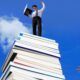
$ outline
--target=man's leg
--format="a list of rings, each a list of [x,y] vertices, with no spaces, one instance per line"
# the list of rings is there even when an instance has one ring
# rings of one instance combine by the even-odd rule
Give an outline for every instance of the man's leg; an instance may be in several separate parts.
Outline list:
[[[33,28],[33,35],[37,35],[36,29],[37,23],[34,19],[32,24]]]
[[[42,22],[40,17],[38,20],[38,36],[41,36],[42,34]]]

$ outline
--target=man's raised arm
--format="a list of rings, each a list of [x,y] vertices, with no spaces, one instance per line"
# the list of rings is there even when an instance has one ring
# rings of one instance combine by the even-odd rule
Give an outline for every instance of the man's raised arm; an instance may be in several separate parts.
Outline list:
[[[46,6],[45,5],[44,1],[42,0],[41,0],[42,8],[40,10],[42,13],[44,11]]]

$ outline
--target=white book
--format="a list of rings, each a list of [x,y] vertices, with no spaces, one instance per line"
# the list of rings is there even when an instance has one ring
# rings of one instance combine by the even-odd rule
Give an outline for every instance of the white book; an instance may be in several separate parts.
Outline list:
[[[53,76],[54,74],[61,75],[62,77],[63,74],[62,73],[54,72],[53,73],[48,71],[46,71],[36,68],[28,66],[21,65],[16,63],[12,63],[9,65],[12,65],[16,67],[16,66],[21,68],[35,72],[43,74],[50,76]]]
[[[14,46],[15,47],[26,49],[34,50],[35,51],[40,52],[45,54],[54,56],[59,57],[61,57],[58,50],[53,50],[52,52],[48,51],[45,49],[38,48],[34,46],[33,48],[32,46],[27,44],[26,46],[25,44],[16,42]],[[54,54],[55,53],[57,54]]]
[[[35,78],[33,77],[32,79],[31,75],[29,78],[29,75],[23,74],[18,73],[20,72],[15,72],[14,70],[13,75],[14,73],[13,78],[12,80],[47,80],[47,79]],[[53,80],[63,80],[65,79],[53,78]],[[10,80],[12,79],[7,79]],[[19,77],[19,75],[20,75],[20,76]],[[23,75],[24,75],[24,76],[23,77]]]
[[[60,78],[64,78],[63,74],[61,75],[62,74],[51,73],[53,72],[46,71],[39,69],[28,66],[21,65],[18,63],[16,63],[10,62],[8,66],[4,72],[4,73],[1,78],[1,80],[6,80],[7,77],[10,72],[14,72],[16,70],[12,71],[10,69],[11,66],[19,68],[25,70],[37,73],[37,74],[41,74],[47,76],[55,77],[55,76],[59,78],[60,76]],[[29,76],[31,76],[30,74]],[[55,70],[55,69],[54,68],[54,70]],[[21,71],[21,73],[22,73],[22,72]],[[26,75],[27,77],[27,74]],[[38,78],[38,77],[37,76],[37,78]],[[46,80],[46,79],[45,78],[45,80]]]
[[[20,33],[22,34],[18,36],[21,37],[19,36],[26,37],[27,37],[36,41],[37,40],[42,42],[45,43],[53,44],[54,43],[55,45],[56,41],[48,38],[42,37],[39,36],[26,33]]]
[[[29,70],[21,67],[22,66],[17,66],[17,64],[11,63],[9,64],[13,64],[7,68],[9,69],[5,72],[5,76],[0,80],[6,80],[7,76],[8,76],[9,72],[20,74],[27,76],[32,76],[30,77],[39,78],[45,80],[54,80],[52,79],[56,80],[63,80],[65,79],[60,77],[62,76],[58,77],[57,78],[55,74],[54,77],[53,77],[39,73],[32,71]],[[60,79],[58,79],[58,78],[59,78]]]
[[[42,61],[48,62],[49,63],[56,64],[60,65],[60,59],[56,57],[51,56],[43,54],[40,54],[37,52],[32,51],[28,50],[18,49],[16,48],[11,50],[13,51],[11,52],[19,54],[23,56],[27,56],[33,58],[38,59]]]
[[[29,72],[29,70],[33,72],[43,73],[44,75],[44,72],[46,74],[47,73],[49,74],[46,75],[50,74],[47,72],[46,73],[43,71],[33,68],[31,68],[27,66],[28,67],[21,66],[17,64],[13,65],[15,64],[11,64],[15,67],[17,67],[28,70]],[[13,71],[14,75],[17,75],[13,77],[19,76],[25,79],[27,79],[26,75],[27,76],[28,76],[28,78],[32,76],[27,75],[28,74],[24,75],[22,74],[24,73],[19,73],[14,71],[14,73]],[[54,75],[53,73],[52,75]],[[37,78],[36,80],[38,80]],[[36,78],[36,77],[35,76],[35,78]],[[22,80],[22,79],[21,78],[21,80]],[[32,80],[33,80],[33,79],[32,78]]]
[[[17,73],[15,71],[13,72],[12,73],[7,79],[8,80],[37,80],[37,79],[30,76],[27,76],[27,74],[25,75]]]
[[[36,64],[37,66],[38,64],[43,66],[46,67],[44,66],[51,68],[63,69],[61,67],[61,65],[53,64],[43,61],[42,61],[38,59],[32,58],[27,56],[17,55],[16,58],[19,59],[24,60],[26,62],[32,62]]]
[[[20,79],[20,80],[47,80],[47,79],[37,78],[35,77],[31,79],[31,75],[30,78],[27,78],[28,75],[25,74],[24,76],[24,78],[22,76],[21,77],[16,77],[17,76],[17,74],[21,74],[17,72],[13,72],[14,73],[14,78],[15,80],[19,80]],[[64,79],[55,78],[55,77],[53,77],[53,80],[64,80]],[[17,73],[17,74],[15,74],[15,73]],[[23,75],[22,73],[21,75]],[[16,76],[15,75],[16,75]],[[26,76],[26,77],[25,77]]]
[[[24,75],[26,74],[30,76],[42,79],[47,80],[53,80],[53,78],[58,78],[64,79],[65,78],[61,76],[57,77],[56,73],[54,76],[53,74],[54,77],[49,76],[41,74],[35,72],[29,71],[25,69],[20,68],[12,66],[10,67],[10,71],[14,72],[15,70],[16,74],[18,72]]]
[[[32,67],[38,69],[42,70],[46,72],[50,72],[50,73],[62,75],[63,73],[61,69],[53,68],[51,68],[37,64],[36,64],[32,62],[27,62],[17,59],[15,59],[14,62],[15,63],[20,65]]]
[[[21,43],[25,45],[28,45],[36,48],[37,46],[37,48],[46,49],[46,51],[54,52],[53,51],[59,52],[59,50],[54,48],[55,47],[50,48],[52,47],[48,47],[48,43],[47,46],[42,45],[40,44],[33,43],[29,41],[24,41],[18,40],[15,42]]]
[[[59,50],[54,48],[51,48],[47,46],[44,46],[40,44],[33,43],[26,41],[22,41],[18,40],[14,43],[16,44],[16,42],[19,43],[21,43],[25,45],[31,46],[37,48],[46,49],[47,52],[47,50],[51,52],[56,51],[54,52],[59,53]]]
[[[19,37],[21,38],[16,41],[19,41],[30,42],[30,43],[40,45],[51,48],[58,49],[59,44],[57,43],[52,43],[46,42],[46,43],[42,41],[36,39],[36,41],[34,38],[30,38],[26,36],[27,37],[21,36],[23,37]]]

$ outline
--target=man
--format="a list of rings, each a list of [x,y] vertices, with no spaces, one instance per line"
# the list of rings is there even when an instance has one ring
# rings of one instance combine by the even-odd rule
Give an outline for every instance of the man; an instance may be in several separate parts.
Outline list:
[[[32,22],[33,30],[33,34],[36,35],[41,36],[42,34],[42,18],[41,18],[43,13],[45,9],[45,4],[42,0],[41,3],[43,7],[39,10],[38,11],[38,6],[37,5],[33,5],[32,7],[34,11],[35,12],[31,12],[33,13],[29,16],[32,17]],[[37,27],[38,29],[38,34],[37,31]]]

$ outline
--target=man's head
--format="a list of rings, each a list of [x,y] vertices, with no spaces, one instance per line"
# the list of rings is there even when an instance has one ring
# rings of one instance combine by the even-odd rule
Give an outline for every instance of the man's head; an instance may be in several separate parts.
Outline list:
[[[37,10],[38,9],[37,5],[34,5],[32,6],[33,10]]]

